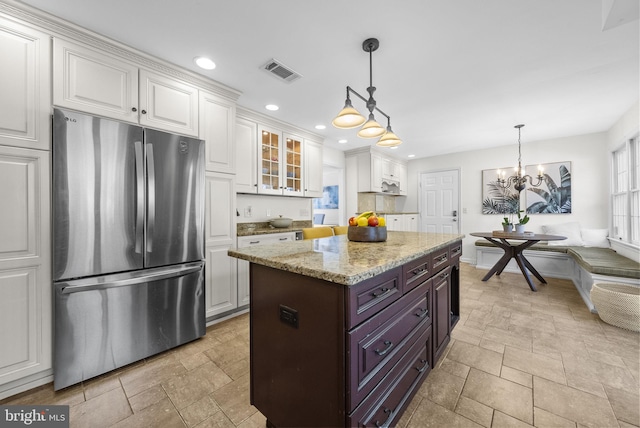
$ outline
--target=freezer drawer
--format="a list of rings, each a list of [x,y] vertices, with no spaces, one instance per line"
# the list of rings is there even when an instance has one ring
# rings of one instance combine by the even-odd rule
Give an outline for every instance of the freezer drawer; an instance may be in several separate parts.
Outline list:
[[[55,312],[54,385],[55,390],[74,384],[198,338],[205,334],[204,268],[202,262],[197,262],[161,268],[56,283]]]

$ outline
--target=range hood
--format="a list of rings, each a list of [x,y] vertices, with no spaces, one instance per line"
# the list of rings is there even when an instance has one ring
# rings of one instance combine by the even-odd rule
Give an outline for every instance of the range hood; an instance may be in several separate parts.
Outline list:
[[[400,191],[399,182],[393,180],[383,179],[381,184],[381,188],[383,193],[390,194],[399,195]]]

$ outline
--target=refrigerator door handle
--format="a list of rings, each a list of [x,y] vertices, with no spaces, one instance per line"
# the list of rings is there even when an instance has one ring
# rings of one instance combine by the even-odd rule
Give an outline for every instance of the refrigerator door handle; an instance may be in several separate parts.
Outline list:
[[[136,223],[135,246],[135,253],[142,253],[142,245],[144,229],[144,164],[143,147],[141,141],[134,141],[135,156],[136,178],[136,189],[137,193],[136,198]]]
[[[147,180],[148,184],[147,191],[147,207],[148,211],[147,216],[147,233],[146,252],[153,252],[153,238],[155,222],[155,173],[153,149],[153,144],[146,144],[147,156]]]
[[[95,278],[68,281],[57,283],[57,286],[62,294],[68,294],[80,292],[100,290],[126,286],[184,276],[202,269],[203,265],[200,262],[195,264],[189,264],[171,268],[159,268],[125,274],[118,274]]]

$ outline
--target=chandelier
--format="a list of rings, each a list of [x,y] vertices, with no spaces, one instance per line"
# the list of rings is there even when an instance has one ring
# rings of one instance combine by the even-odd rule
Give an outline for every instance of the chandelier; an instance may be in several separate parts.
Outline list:
[[[381,137],[376,144],[383,147],[392,147],[400,145],[403,142],[392,132],[390,121],[390,116],[385,113],[377,107],[373,94],[376,89],[372,83],[372,52],[378,49],[379,45],[379,41],[374,38],[369,38],[363,42],[362,47],[364,51],[369,53],[370,65],[370,84],[367,90],[370,98],[366,99],[350,87],[346,86],[346,99],[344,108],[339,112],[337,116],[332,122],[334,127],[342,129],[349,129],[362,126],[357,135],[362,138],[374,138]],[[365,102],[369,113],[368,119],[363,116],[352,106],[350,94],[353,94]],[[376,121],[373,112],[375,110],[387,118],[387,125],[386,129]]]
[[[537,183],[533,183],[533,178],[529,175],[524,174],[521,163],[521,128],[525,126],[524,124],[513,126],[518,129],[518,164],[515,170],[515,175],[510,176],[505,178],[507,172],[499,170],[497,172],[498,176],[497,183],[504,190],[512,186],[516,191],[520,192],[526,188],[527,180],[531,186],[538,187],[542,184],[544,177],[542,165],[538,165]]]

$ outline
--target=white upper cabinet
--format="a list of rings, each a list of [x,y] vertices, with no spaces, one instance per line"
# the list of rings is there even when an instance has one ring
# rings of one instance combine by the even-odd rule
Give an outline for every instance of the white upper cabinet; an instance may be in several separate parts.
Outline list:
[[[198,106],[199,100],[197,88],[167,77],[142,69],[139,72],[140,81],[139,94],[139,124],[190,136],[198,136]]]
[[[0,52],[2,52],[2,64],[0,68],[0,145],[5,145],[50,150],[50,97],[51,89],[50,66],[51,39],[48,35],[0,17]]]
[[[200,129],[199,136],[205,141],[206,147],[206,170],[210,171],[226,173],[236,173],[236,151],[234,145],[235,123],[235,103],[205,91],[199,91],[200,100],[199,105],[199,125]]]
[[[305,140],[304,145],[304,195],[307,197],[322,197],[323,189],[323,148],[322,144],[309,140]]]
[[[257,123],[241,118],[236,118],[235,133],[236,169],[236,192],[241,193],[257,193],[258,186],[257,183]]]
[[[53,91],[54,105],[73,109],[93,114],[134,123],[138,123],[138,67],[113,56],[84,47],[80,45],[54,38],[53,67],[53,74],[54,78]]]
[[[53,95],[54,105],[73,109],[97,115],[125,121],[185,135],[198,136],[198,89],[183,82],[139,68],[134,64],[115,56],[60,39],[54,39]]]

